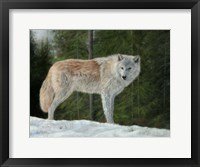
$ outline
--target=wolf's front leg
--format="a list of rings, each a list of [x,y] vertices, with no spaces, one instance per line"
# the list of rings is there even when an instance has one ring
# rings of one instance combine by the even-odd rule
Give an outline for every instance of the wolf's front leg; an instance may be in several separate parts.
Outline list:
[[[103,107],[105,116],[108,123],[114,123],[113,117],[114,105],[114,99],[115,97],[111,95],[105,94],[103,94],[101,95]]]

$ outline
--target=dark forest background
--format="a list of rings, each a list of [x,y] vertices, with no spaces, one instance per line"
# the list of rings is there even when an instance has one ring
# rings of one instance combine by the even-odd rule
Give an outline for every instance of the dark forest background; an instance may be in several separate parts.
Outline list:
[[[100,57],[104,57],[117,53],[141,56],[141,71],[140,76],[121,93],[116,97],[115,102],[114,117],[115,123],[125,125],[137,125],[170,129],[170,30],[76,30],[51,30],[45,31],[50,34],[44,38],[39,40],[36,38],[37,30],[35,30],[30,32],[30,77],[30,115],[43,118],[47,118],[47,114],[42,112],[39,105],[39,90],[46,76],[51,65],[57,61],[70,58],[85,59]],[[105,118],[103,112],[100,95],[93,94],[92,96],[78,92],[74,92],[71,96],[56,109],[55,115],[55,119],[78,120],[82,119],[93,120],[101,122],[105,122]]]

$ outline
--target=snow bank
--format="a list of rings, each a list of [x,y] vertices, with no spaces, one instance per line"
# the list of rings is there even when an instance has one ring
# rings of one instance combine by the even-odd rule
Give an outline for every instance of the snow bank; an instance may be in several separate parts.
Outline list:
[[[30,117],[30,137],[84,137],[169,137],[170,135],[170,131],[165,129],[161,129],[144,127],[136,126],[137,125],[129,126],[124,126],[116,124],[100,123],[92,121],[86,120],[75,120],[71,121],[65,120],[47,120],[39,118],[34,117]]]

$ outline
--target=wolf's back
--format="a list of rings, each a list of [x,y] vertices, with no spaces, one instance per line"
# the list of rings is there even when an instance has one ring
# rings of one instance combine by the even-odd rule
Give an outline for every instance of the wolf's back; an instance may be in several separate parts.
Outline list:
[[[49,74],[43,82],[40,90],[40,105],[41,109],[45,112],[48,112],[48,109],[52,103],[54,96],[54,92],[51,81],[51,76],[50,78]]]

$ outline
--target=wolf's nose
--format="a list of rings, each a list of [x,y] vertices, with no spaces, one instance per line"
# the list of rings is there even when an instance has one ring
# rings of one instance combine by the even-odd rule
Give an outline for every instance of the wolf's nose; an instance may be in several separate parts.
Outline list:
[[[126,76],[122,76],[123,79],[126,80]]]

